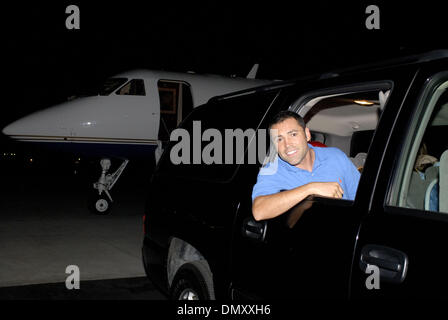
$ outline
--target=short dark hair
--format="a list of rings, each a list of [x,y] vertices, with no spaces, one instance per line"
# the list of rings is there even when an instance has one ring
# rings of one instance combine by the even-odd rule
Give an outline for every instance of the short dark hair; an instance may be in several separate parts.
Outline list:
[[[304,130],[306,126],[304,120],[301,116],[294,112],[287,110],[283,110],[285,111],[280,111],[271,121],[268,128],[271,129],[272,126],[276,124],[280,123],[287,119],[292,118],[294,118],[298,123]]]

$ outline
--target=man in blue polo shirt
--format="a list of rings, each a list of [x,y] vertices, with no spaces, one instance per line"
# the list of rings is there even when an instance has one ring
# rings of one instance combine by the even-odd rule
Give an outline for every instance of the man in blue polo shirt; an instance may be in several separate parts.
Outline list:
[[[263,220],[275,217],[285,212],[310,195],[315,195],[353,200],[355,196],[360,176],[357,169],[343,152],[336,148],[325,148],[313,147],[309,143],[311,135],[302,118],[296,113],[289,111],[281,111],[272,121],[269,127],[271,138],[277,151],[278,158],[273,172],[273,164],[269,163],[260,170],[252,195],[253,205],[253,215],[256,220]]]

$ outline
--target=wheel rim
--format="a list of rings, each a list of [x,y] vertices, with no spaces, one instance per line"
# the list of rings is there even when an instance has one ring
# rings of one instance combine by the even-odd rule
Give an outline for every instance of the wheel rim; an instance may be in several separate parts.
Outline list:
[[[103,213],[107,210],[109,205],[107,201],[108,200],[102,199],[98,199],[95,204],[95,207],[98,212]]]
[[[184,290],[183,290],[179,296],[179,300],[199,300],[199,297],[195,291],[189,288]]]

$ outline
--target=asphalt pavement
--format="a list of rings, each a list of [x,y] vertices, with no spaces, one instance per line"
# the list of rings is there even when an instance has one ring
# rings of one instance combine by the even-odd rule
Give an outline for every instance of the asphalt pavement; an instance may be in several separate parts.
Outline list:
[[[147,183],[151,169],[139,163],[139,167],[131,165],[114,187],[111,193],[114,200],[113,208],[109,215],[103,216],[93,214],[87,208],[87,200],[92,188],[92,184],[100,175],[100,164],[82,159],[76,163],[61,158],[46,163],[41,159],[25,159],[21,153],[18,159],[1,159],[0,168],[0,299],[166,299],[146,278],[141,257],[141,248],[143,236],[142,220],[144,212]],[[68,266],[75,266],[79,271],[80,290],[67,290],[65,282],[71,273],[66,271]],[[120,165],[119,161],[112,164]]]

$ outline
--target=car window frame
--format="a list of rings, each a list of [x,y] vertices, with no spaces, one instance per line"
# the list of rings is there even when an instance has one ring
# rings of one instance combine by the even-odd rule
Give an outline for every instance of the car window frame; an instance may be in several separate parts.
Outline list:
[[[224,184],[229,183],[234,180],[238,173],[241,166],[248,165],[244,163],[231,164],[234,168],[233,172],[226,178],[214,178],[216,177],[209,178],[180,174],[175,174],[167,173],[166,170],[160,170],[165,161],[170,161],[170,151],[173,145],[177,143],[176,141],[169,141],[169,142],[163,153],[155,171],[155,175],[161,175],[169,177],[171,179],[179,179],[210,183],[220,183]],[[238,93],[233,96],[226,97],[222,100],[226,100],[243,96],[249,96],[255,93],[273,93],[272,99],[266,107],[261,118],[254,129],[257,132],[269,112],[278,100],[282,93],[282,88],[274,88],[271,90],[252,91],[248,92]],[[212,104],[221,100],[222,99],[212,98],[208,102],[193,109],[179,125],[178,128],[183,129],[188,122],[196,121],[198,120],[192,120],[198,112],[201,112],[205,109],[211,107]],[[253,139],[250,140],[244,151],[244,155],[245,157],[250,144],[253,143]],[[227,165],[226,163],[221,165]]]
[[[377,90],[376,86],[377,87],[382,84],[389,84],[390,86],[389,90],[393,93],[394,86],[394,82],[391,80],[375,80],[377,81],[356,82],[352,84],[347,84],[315,90],[310,91],[307,93],[302,95],[292,103],[288,110],[295,112],[302,116],[312,109],[312,105],[309,109],[302,109],[310,100],[323,96],[342,94],[347,94],[356,93],[364,91],[370,91]],[[304,113],[302,112],[307,111]]]
[[[409,188],[411,174],[407,175],[408,180],[406,186],[403,185],[404,176],[409,168],[411,161],[409,156],[416,156],[420,144],[416,146],[414,142],[420,132],[419,142],[421,143],[424,133],[425,133],[436,104],[438,100],[432,105],[430,113],[427,109],[427,103],[433,102],[434,94],[444,83],[448,86],[448,71],[439,71],[430,76],[425,82],[419,93],[415,107],[410,118],[410,125],[405,131],[405,140],[396,161],[393,165],[392,172],[388,185],[383,205],[386,213],[397,213],[412,216],[422,217],[426,219],[443,220],[448,222],[448,213],[442,213],[434,211],[427,211],[423,209],[404,207],[406,206],[400,206],[399,197],[403,189]],[[422,127],[421,123],[422,117],[426,117],[427,121],[425,125],[425,130],[415,130]]]
[[[289,107],[288,110],[295,112],[302,116],[303,116],[312,109],[312,107],[305,109],[306,113],[304,114],[302,111],[306,104],[313,99],[323,96],[342,94],[340,95],[379,90],[390,90],[389,96],[383,108],[383,112],[387,108],[387,104],[394,91],[394,81],[389,79],[385,79],[383,80],[378,80],[361,82],[357,82],[330,87],[327,87],[322,89],[312,90],[301,95],[299,98],[294,100]],[[341,205],[347,205],[347,201],[354,205],[358,196],[359,185],[353,200],[341,199],[333,199],[335,204],[341,203]],[[312,199],[316,200],[323,199],[319,201],[328,201],[328,198],[316,196],[315,194]],[[377,126],[374,131],[371,142],[375,139],[375,135],[379,124],[381,120],[381,116],[378,120]],[[370,150],[367,154],[366,162],[367,161]],[[362,172],[360,179],[361,181]]]

